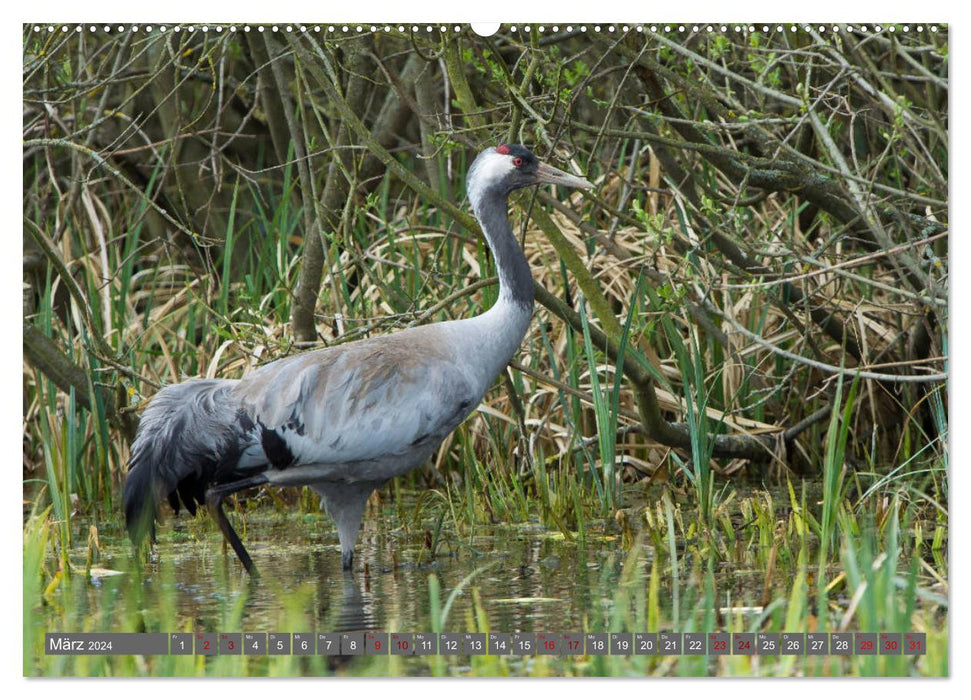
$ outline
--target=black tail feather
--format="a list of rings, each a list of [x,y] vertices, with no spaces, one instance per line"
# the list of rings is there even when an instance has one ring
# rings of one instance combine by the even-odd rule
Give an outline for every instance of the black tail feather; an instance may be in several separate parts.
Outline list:
[[[137,545],[142,542],[147,534],[151,536],[151,541],[155,541],[155,522],[157,515],[157,502],[152,493],[152,474],[148,468],[136,469],[136,465],[133,461],[126,479],[123,491],[123,500],[126,526],[130,539]]]
[[[235,472],[241,452],[247,441],[254,439],[245,428],[254,426],[252,421],[240,422],[238,415],[240,410],[233,400],[231,390],[234,382],[230,380],[194,380],[164,388],[155,396],[143,415],[133,444],[130,465],[123,491],[123,500],[126,523],[130,538],[137,546],[149,533],[154,540],[154,524],[159,514],[159,503],[166,499],[178,513],[180,503],[194,516],[198,505],[205,504],[205,492],[210,486],[240,477]]]

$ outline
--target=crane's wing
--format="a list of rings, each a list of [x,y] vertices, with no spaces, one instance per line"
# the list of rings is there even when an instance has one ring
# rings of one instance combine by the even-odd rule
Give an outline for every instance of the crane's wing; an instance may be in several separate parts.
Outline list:
[[[473,410],[481,399],[465,371],[435,341],[435,334],[405,333],[318,351],[265,366],[241,380],[234,392],[250,417],[264,432],[260,447],[273,467],[316,464],[344,464],[382,460],[411,453],[419,454],[429,444],[433,448]]]
[[[434,331],[416,330],[308,353],[270,363],[240,380],[192,380],[163,388],[145,410],[135,439],[123,496],[126,519],[131,537],[137,541],[153,526],[159,501],[167,497],[174,510],[182,503],[193,514],[210,486],[242,479],[270,468],[281,470],[300,465],[334,465],[333,471],[323,469],[311,473],[312,480],[383,480],[416,466],[475,408],[482,396],[458,362],[447,354]]]

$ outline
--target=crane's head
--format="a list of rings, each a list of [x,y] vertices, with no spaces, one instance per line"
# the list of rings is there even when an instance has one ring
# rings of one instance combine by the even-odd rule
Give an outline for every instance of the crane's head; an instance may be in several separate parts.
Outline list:
[[[473,163],[469,171],[467,181],[467,192],[473,202],[490,190],[507,196],[513,190],[533,185],[545,183],[577,188],[589,188],[593,185],[585,179],[557,169],[538,160],[529,150],[522,146],[502,144],[482,151]]]

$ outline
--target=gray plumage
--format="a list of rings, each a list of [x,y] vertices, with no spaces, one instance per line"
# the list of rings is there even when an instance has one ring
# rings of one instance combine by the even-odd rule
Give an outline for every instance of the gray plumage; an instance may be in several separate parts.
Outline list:
[[[588,188],[591,184],[540,162],[522,146],[501,146],[483,151],[470,168],[467,185],[469,197],[495,259],[500,279],[499,302],[480,316],[418,327],[273,361],[240,379],[191,380],[161,389],[144,412],[134,442],[123,498],[128,530],[135,543],[154,527],[159,502],[167,498],[176,511],[182,504],[194,515],[197,505],[207,504],[248,572],[256,573],[252,561],[222,510],[222,500],[231,493],[260,484],[315,488],[337,526],[344,568],[351,568],[354,548],[368,495],[388,480],[418,467],[479,404],[483,396],[515,353],[529,325],[533,305],[532,282],[528,264],[511,231],[507,215],[507,196],[513,189],[543,182]]]

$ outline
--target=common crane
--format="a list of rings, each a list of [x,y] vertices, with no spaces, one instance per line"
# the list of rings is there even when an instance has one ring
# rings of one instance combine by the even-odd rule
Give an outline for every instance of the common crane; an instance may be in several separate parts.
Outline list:
[[[159,504],[165,497],[177,512],[181,503],[193,514],[205,502],[246,570],[255,575],[254,563],[223,512],[222,501],[230,494],[263,484],[315,488],[337,526],[344,570],[352,568],[354,548],[368,496],[388,480],[418,467],[479,404],[483,396],[516,352],[529,326],[534,302],[531,270],[508,222],[507,197],[514,190],[541,183],[588,189],[592,183],[541,162],[522,145],[502,145],[484,150],[474,161],[467,176],[467,195],[496,262],[500,288],[498,301],[487,311],[472,318],[435,323],[309,352],[269,363],[238,379],[194,379],[162,388],[144,411],[134,442],[123,497],[127,528],[136,545],[154,526]]]

